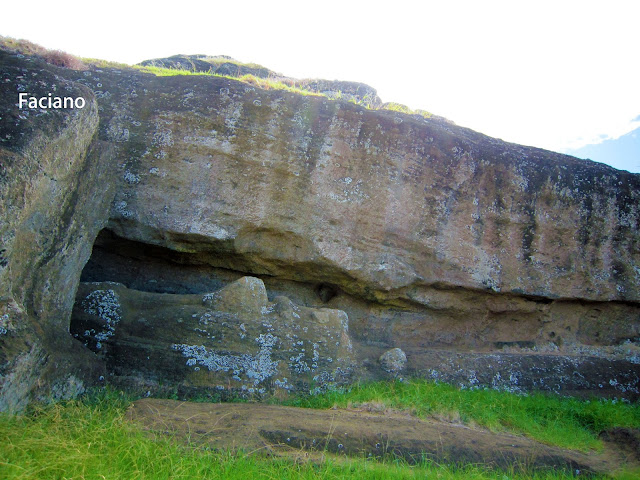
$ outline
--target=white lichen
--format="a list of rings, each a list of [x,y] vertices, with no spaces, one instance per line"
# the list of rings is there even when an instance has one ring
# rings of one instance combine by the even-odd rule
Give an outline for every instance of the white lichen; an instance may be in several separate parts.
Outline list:
[[[131,172],[132,171],[126,170],[124,174],[124,179],[127,183],[132,184],[138,184],[140,181],[140,176]]]
[[[163,147],[168,147],[173,145],[174,143],[171,130],[165,130],[154,133],[152,144],[156,146]]]
[[[104,330],[94,334],[93,337],[96,341],[96,348],[101,349],[102,343],[107,340],[115,334],[115,328],[121,319],[121,315],[119,299],[115,291],[110,289],[108,290],[96,290],[90,293],[82,302],[82,306],[86,313],[96,316],[104,321]],[[89,336],[87,331],[85,331],[85,336]],[[92,329],[90,334],[96,331]]]
[[[6,335],[8,332],[9,321],[10,319],[8,314],[3,314],[5,315],[0,316],[0,335]]]
[[[202,301],[206,303],[207,302],[214,301],[212,300],[216,299],[217,295],[216,293],[208,293],[204,295]]]
[[[232,372],[235,380],[242,381],[241,375],[245,375],[255,385],[276,374],[279,362],[271,359],[272,348],[278,343],[278,338],[270,334],[262,334],[254,340],[260,346],[257,355],[244,354],[234,355],[220,354],[201,345],[174,344],[172,348],[181,352],[183,356],[188,358],[187,365],[192,366],[198,365],[203,366],[212,371]]]
[[[128,205],[126,201],[120,201],[115,203],[114,204],[114,209],[117,213],[126,218],[129,218],[133,216],[133,212],[127,209]]]

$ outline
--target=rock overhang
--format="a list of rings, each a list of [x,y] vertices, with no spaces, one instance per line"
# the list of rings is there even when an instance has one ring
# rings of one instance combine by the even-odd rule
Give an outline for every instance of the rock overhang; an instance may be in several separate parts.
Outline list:
[[[552,152],[508,144],[441,121],[392,112],[374,111],[320,97],[306,97],[284,92],[260,90],[228,79],[175,77],[164,83],[153,80],[158,90],[134,109],[148,115],[110,129],[129,132],[131,139],[121,145],[125,152],[119,191],[112,213],[111,228],[120,235],[142,241],[146,231],[158,231],[153,241],[171,248],[191,248],[188,241],[174,243],[160,238],[163,230],[215,246],[225,239],[225,247],[248,259],[253,253],[271,264],[315,262],[326,272],[338,267],[349,278],[381,292],[422,284],[442,284],[547,297],[634,301],[639,297],[637,201],[638,176]],[[281,238],[276,251],[269,246]]]
[[[364,108],[324,97],[265,90],[231,79],[210,77],[156,77],[127,69],[93,68],[84,72],[48,67],[36,63],[34,67],[96,97],[101,149],[92,148],[89,156],[95,163],[104,148],[110,149],[119,167],[104,183],[116,189],[107,228],[125,241],[156,248],[160,255],[216,272],[224,285],[245,274],[256,275],[307,303],[321,302],[347,312],[357,361],[377,358],[387,349],[401,346],[408,354],[409,372],[438,372],[423,351],[444,348],[452,351],[495,350],[529,354],[545,353],[632,359],[623,369],[633,378],[633,347],[638,337],[638,285],[640,281],[637,198],[640,190],[638,176],[543,150],[505,143],[439,119]],[[438,373],[457,381],[465,363],[459,368]],[[628,385],[615,377],[604,383]],[[72,276],[80,272],[68,265],[64,269]],[[332,293],[323,299],[320,293],[328,288]],[[176,288],[165,278],[165,288]],[[185,274],[186,283],[196,277]]]

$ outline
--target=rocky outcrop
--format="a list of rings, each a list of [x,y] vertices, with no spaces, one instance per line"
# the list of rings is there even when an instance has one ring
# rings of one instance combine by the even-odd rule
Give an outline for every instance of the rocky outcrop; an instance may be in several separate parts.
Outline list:
[[[373,376],[377,375],[379,355],[397,346],[408,353],[407,372],[423,374],[438,368],[418,352],[432,349],[483,355],[538,354],[604,358],[610,361],[636,362],[639,327],[638,176],[539,149],[505,143],[439,119],[379,110],[368,110],[351,103],[257,88],[224,77],[156,77],[104,70],[85,82],[103,84],[103,135],[123,151],[116,196],[107,230],[84,276],[91,281],[110,280],[159,292],[198,293],[215,290],[244,275],[260,276],[269,289],[304,305],[338,308],[347,312],[356,354]],[[628,385],[628,379],[611,374],[610,381]],[[135,264],[136,278],[125,272]]]
[[[99,121],[98,106],[90,89],[55,75],[55,69],[44,69],[41,64],[7,55],[0,50],[0,224],[0,411],[19,411],[32,398],[71,397],[84,390],[84,383],[96,381],[102,368],[92,355],[69,336],[69,320],[81,271],[89,256],[97,233],[104,225],[108,206],[113,196],[108,146],[94,141]],[[74,110],[18,109],[18,92],[45,97],[52,91],[86,99],[85,108]]]
[[[141,292],[113,283],[85,283],[80,285],[72,322],[72,334],[105,359],[114,381],[154,390],[172,388],[183,391],[197,386],[202,390],[256,394],[298,391],[323,391],[349,381],[356,369],[348,328],[348,318],[344,312],[327,308],[315,309],[296,305],[281,295],[269,303],[264,283],[255,277],[244,277],[216,292],[202,295],[176,295]]]
[[[121,166],[109,229],[121,237],[200,255],[200,260],[213,266],[306,281],[332,283],[347,292],[371,301],[412,303],[440,311],[454,301],[457,289],[515,295],[523,302],[536,298],[636,302],[640,294],[638,267],[638,176],[543,150],[505,143],[439,120],[387,111],[368,110],[353,104],[271,90],[261,90],[224,77],[161,77],[107,70],[76,78],[100,93],[103,109],[102,136],[120,147]]]
[[[407,362],[407,358],[405,353],[402,349],[398,348],[394,348],[385,352],[380,356],[379,361],[385,371],[389,373],[396,374],[400,373],[405,367]]]
[[[368,85],[357,82],[317,79],[304,79],[300,80],[285,76],[255,64],[245,64],[227,56],[187,55],[176,55],[171,57],[143,61],[138,65],[149,67],[158,67],[167,69],[182,70],[239,78],[249,75],[274,81],[305,91],[322,95],[328,98],[352,102],[370,108],[377,109],[384,106],[375,89]]]
[[[116,188],[107,223],[82,274],[84,282],[100,282],[98,290],[128,299],[127,321],[111,332],[109,320],[82,309],[92,286],[82,286],[71,329],[96,352],[98,342],[110,346],[100,353],[115,377],[149,381],[165,378],[182,387],[223,384],[229,373],[204,369],[195,353],[257,358],[261,348],[252,340],[243,345],[194,342],[195,317],[173,332],[180,335],[171,344],[188,346],[158,357],[152,368],[144,360],[145,349],[167,352],[169,327],[135,330],[147,302],[166,302],[170,310],[209,293],[220,293],[191,312],[200,318],[207,310],[237,317],[231,330],[248,325],[251,308],[280,303],[284,295],[301,309],[329,309],[347,314],[353,364],[363,367],[362,378],[389,377],[379,360],[386,350],[399,347],[408,357],[401,374],[443,378],[458,384],[525,390],[549,387],[553,391],[638,396],[640,317],[640,235],[638,231],[640,176],[544,150],[505,143],[435,117],[372,109],[324,96],[267,90],[230,78],[207,76],[156,77],[133,69],[95,66],[84,72],[40,66],[55,73],[62,84],[93,91],[99,112],[98,137],[118,161],[114,175],[90,165],[108,165],[102,148],[91,150],[82,179],[65,184],[64,195],[74,195],[74,210],[65,209],[67,200],[39,201],[40,210],[58,208],[58,221],[82,230],[73,236],[87,246],[100,223],[104,187]],[[69,248],[47,249],[43,239],[39,248],[20,250],[28,260],[45,254],[53,273],[36,276],[38,262],[10,270],[26,282],[42,282],[30,289],[11,288],[12,309],[37,310],[27,305],[52,291],[65,292],[50,316],[33,322],[68,327],[70,304],[86,253],[65,257]],[[265,283],[266,291],[236,302],[232,284],[247,275]],[[278,359],[282,367],[292,347],[283,343]],[[14,223],[6,231],[19,231],[25,221],[3,214]],[[32,61],[2,54],[25,70]],[[90,134],[98,121],[95,115],[82,121]],[[306,328],[319,328],[319,320],[308,312]],[[75,135],[71,144],[89,145],[89,136]],[[251,339],[272,334],[256,324]],[[294,374],[285,370],[271,376],[279,381]],[[241,375],[236,387],[254,388]],[[24,125],[22,139],[38,137]],[[17,252],[9,243],[10,261],[17,262]],[[597,382],[575,380],[594,373]],[[311,386],[313,378],[300,378],[300,385]],[[15,188],[6,198],[22,198]],[[52,123],[55,135],[67,130]],[[164,358],[177,363],[169,369]]]
[[[301,451],[306,453],[305,460],[319,461],[327,455],[349,456],[356,458],[402,460],[411,465],[427,460],[441,464],[472,464],[476,467],[516,470],[524,477],[539,475],[539,471],[562,470],[568,475],[593,476],[610,473],[622,464],[607,448],[604,453],[585,453],[548,446],[521,435],[493,432],[460,424],[456,422],[417,418],[405,412],[379,411],[380,405],[364,404],[358,408],[321,410],[265,405],[234,403],[201,403],[149,398],[144,398],[133,403],[126,416],[155,435],[166,435],[175,440],[223,451],[238,449],[243,452],[267,452],[272,456],[300,460]],[[620,450],[628,452],[629,464],[634,465],[632,449],[638,442],[638,433],[627,429],[607,435],[607,441],[626,442]]]

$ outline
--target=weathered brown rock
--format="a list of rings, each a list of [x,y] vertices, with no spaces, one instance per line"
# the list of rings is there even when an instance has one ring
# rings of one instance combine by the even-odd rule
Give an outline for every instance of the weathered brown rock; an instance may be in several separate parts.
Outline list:
[[[322,390],[350,380],[356,367],[348,330],[348,318],[344,312],[327,308],[315,309],[298,306],[285,297],[277,296],[269,303],[263,281],[256,278],[244,277],[216,292],[200,295],[171,295],[136,291],[114,283],[84,283],[80,285],[70,331],[106,360],[113,381],[126,382],[127,378],[138,378],[145,389],[199,387],[203,390],[232,390],[238,393],[260,394],[277,392]]]
[[[108,205],[113,195],[113,185],[106,179],[110,177],[109,149],[93,140],[99,123],[97,103],[92,92],[84,86],[57,77],[54,69],[30,60],[22,60],[0,51],[0,205],[0,411],[19,411],[33,398],[69,398],[84,390],[85,383],[96,381],[102,368],[91,355],[69,336],[69,320],[81,271],[88,258],[97,233],[104,226]],[[53,90],[69,96],[86,98],[86,107],[79,110],[18,110],[18,92],[27,92],[35,96],[46,96]]]
[[[158,292],[199,293],[214,290],[246,274],[261,277],[271,291],[279,291],[301,304],[346,310],[357,355],[375,375],[378,356],[391,347],[487,353],[555,354],[599,356],[638,369],[635,341],[640,334],[637,201],[640,190],[640,177],[601,165],[534,148],[508,144],[434,118],[371,110],[325,98],[264,90],[229,79],[204,77],[155,77],[124,71],[102,70],[86,80],[88,86],[103,85],[100,101],[104,108],[101,135],[119,148],[122,163],[108,230],[85,275],[88,280],[112,280]],[[136,277],[126,271],[135,263]],[[622,383],[623,379],[614,375],[610,381]]]
[[[283,406],[229,403],[198,403],[150,398],[135,401],[127,412],[127,417],[156,435],[168,435],[172,438],[221,450],[238,450],[249,453],[319,460],[318,455],[331,454],[358,458],[403,460],[410,464],[428,460],[441,464],[472,464],[532,474],[536,471],[563,470],[571,475],[578,473],[582,476],[606,474],[620,467],[620,460],[612,455],[579,452],[545,445],[520,435],[490,432],[458,424],[430,419],[419,419],[406,414],[390,411],[373,413],[365,408],[358,410],[333,409],[329,410],[302,409]],[[635,466],[635,460],[629,457],[628,466]]]
[[[372,378],[380,375],[378,357],[393,346],[407,352],[407,372],[427,376],[434,370],[433,356],[479,355],[493,373],[509,355],[523,355],[522,372],[534,372],[531,361],[548,361],[555,391],[563,391],[567,374],[554,374],[553,358],[580,377],[590,357],[598,366],[598,376],[611,385],[630,385],[640,372],[640,248],[638,226],[640,176],[539,149],[505,143],[439,119],[363,107],[323,97],[263,89],[228,78],[195,76],[159,77],[124,68],[93,67],[86,72],[53,69],[64,85],[82,84],[96,94],[100,116],[98,138],[112,149],[119,168],[113,176],[87,168],[87,182],[66,183],[61,192],[83,192],[72,198],[45,194],[38,198],[36,211],[58,210],[60,223],[93,232],[99,226],[101,193],[107,185],[116,189],[108,224],[99,237],[83,277],[89,281],[115,281],[135,290],[178,295],[170,302],[181,302],[181,295],[214,292],[245,276],[258,277],[267,287],[271,303],[281,294],[305,308],[327,307],[346,312],[355,355]],[[51,310],[33,325],[67,326],[69,307],[86,254],[68,255],[62,243],[56,249],[24,237],[24,249],[11,248],[12,275],[17,275],[3,308],[15,316]],[[233,304],[236,294],[210,298],[213,305],[236,315],[248,315],[264,303],[264,295]],[[473,380],[471,363],[460,361],[442,375]],[[22,231],[22,213],[14,218],[4,210],[2,231]],[[42,358],[34,353],[28,360],[5,371],[28,371]],[[110,361],[123,366],[128,360],[115,342]],[[566,382],[567,389],[598,390],[592,383]],[[136,337],[137,343],[161,341],[147,330]],[[34,61],[3,55],[21,69]],[[47,136],[62,135],[65,129],[53,122]],[[21,182],[5,198],[21,200]],[[95,149],[88,165],[106,164]],[[49,309],[51,292],[62,292],[54,308]],[[42,235],[48,242],[67,226]],[[308,318],[310,325],[321,325],[322,315]],[[37,138],[37,131],[26,129],[24,139]],[[70,142],[90,144],[82,134]],[[31,224],[48,225],[33,215]],[[90,233],[75,236],[91,242]],[[96,118],[86,120],[95,128]]]
[[[550,298],[576,298],[594,301],[637,301],[639,296],[638,255],[638,177],[601,165],[533,148],[508,144],[450,124],[392,112],[373,111],[323,98],[260,90],[229,79],[173,77],[134,79],[147,85],[149,92],[128,100],[128,116],[110,118],[107,136],[115,141],[126,139],[119,188],[109,227],[120,236],[181,251],[199,253],[201,260],[215,266],[312,282],[331,281],[348,292],[373,300],[401,299],[437,309],[438,300],[433,298],[435,288],[463,288]]]

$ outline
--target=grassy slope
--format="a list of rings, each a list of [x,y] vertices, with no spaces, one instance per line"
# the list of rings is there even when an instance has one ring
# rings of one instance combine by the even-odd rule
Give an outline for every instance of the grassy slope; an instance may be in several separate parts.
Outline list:
[[[125,478],[129,479],[254,478],[286,479],[291,478],[378,478],[383,479],[408,478],[481,479],[528,478],[552,479],[571,478],[563,473],[540,473],[535,476],[521,476],[512,472],[489,472],[473,467],[458,468],[425,464],[414,467],[398,462],[382,462],[361,460],[329,460],[321,465],[299,464],[284,460],[179,446],[165,438],[151,439],[125,420],[124,413],[129,402],[116,392],[107,391],[91,398],[34,409],[24,416],[0,415],[0,479],[62,479]],[[514,411],[522,411],[522,404],[528,405],[530,423],[540,419],[540,429],[562,419],[552,420],[546,410],[554,411],[554,418],[562,412],[591,427],[583,427],[594,431],[601,426],[638,422],[638,406],[596,402],[588,403],[557,399],[538,399],[538,406],[528,403],[530,397],[517,397],[496,393],[481,400],[476,399],[495,392],[461,392],[449,387],[418,382],[386,384],[380,383],[357,387],[347,394],[332,394],[296,401],[318,408],[335,404],[347,404],[374,400],[404,406],[409,401],[422,414],[459,409],[461,417],[468,416],[481,423],[478,411],[484,411],[493,403],[495,412],[488,415],[499,425],[505,422],[496,417],[512,418]],[[632,472],[618,478],[636,478]],[[563,407],[549,407],[556,402]]]

